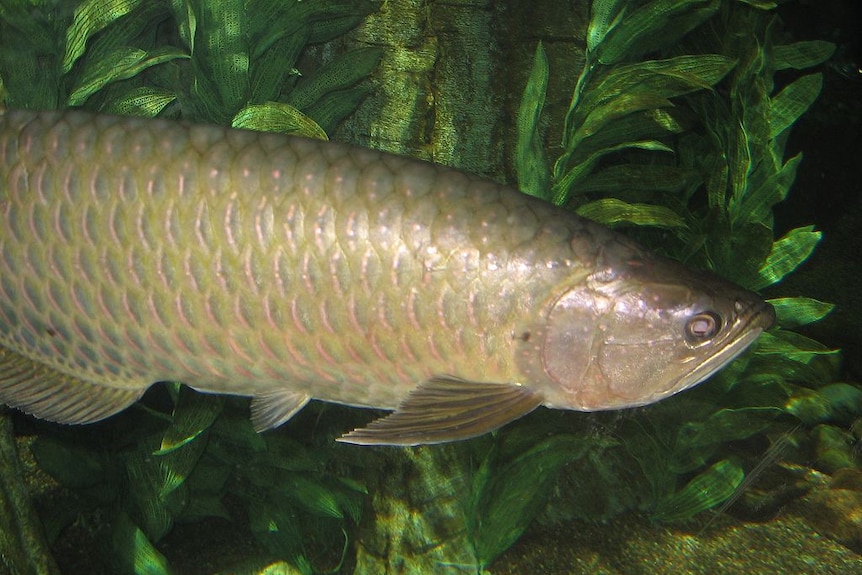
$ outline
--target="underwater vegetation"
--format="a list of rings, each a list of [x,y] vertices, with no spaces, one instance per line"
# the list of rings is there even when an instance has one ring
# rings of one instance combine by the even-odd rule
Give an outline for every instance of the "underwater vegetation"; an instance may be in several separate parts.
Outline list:
[[[7,106],[40,109],[79,107],[111,113],[170,117],[324,138],[371,90],[365,79],[376,67],[382,52],[377,48],[356,49],[331,58],[316,70],[298,62],[306,46],[324,43],[351,30],[375,7],[373,2],[196,1],[86,0],[82,2],[0,1],[0,85]],[[120,573],[173,573],[172,566],[154,546],[178,523],[232,516],[223,504],[226,494],[243,512],[261,557],[284,558],[305,573],[336,569],[348,548],[347,530],[360,520],[364,491],[362,484],[327,470],[335,448],[328,434],[322,448],[313,450],[283,435],[256,435],[246,418],[222,414],[223,400],[169,384],[158,410],[141,405],[139,412],[118,428],[101,427],[95,435],[85,430],[42,433],[30,448],[40,468],[73,493],[42,514],[50,543],[81,516],[99,513],[94,531],[104,543],[88,560]],[[320,554],[335,561],[317,564]]]
[[[199,394],[173,383],[155,403],[159,408],[143,407],[130,417],[109,422],[97,431],[82,429],[72,436],[48,429],[29,446],[40,468],[65,487],[74,491],[74,496],[60,499],[42,514],[49,541],[57,540],[62,530],[82,516],[100,508],[105,516],[91,525],[103,544],[96,550],[115,573],[174,573],[171,564],[154,546],[177,525],[192,525],[205,519],[233,520],[239,508],[254,540],[243,544],[251,546],[258,560],[286,559],[304,573],[338,570],[348,547],[347,531],[359,522],[367,490],[350,476],[351,458],[337,455],[345,448],[331,441],[332,434],[321,432],[316,442],[301,433],[258,434],[252,428],[242,402]],[[166,413],[163,403],[173,407]]]
[[[566,68],[578,69],[559,141],[548,147],[545,102],[552,69],[540,42],[519,109],[515,164],[521,189],[611,226],[623,227],[648,246],[698,267],[709,268],[753,290],[769,290],[808,259],[821,237],[813,226],[777,230],[771,208],[787,196],[802,155],[787,157],[785,146],[792,126],[820,94],[821,75],[807,71],[827,61],[835,48],[827,42],[786,42],[768,0],[594,0],[590,5],[584,59]],[[523,534],[532,521],[601,520],[636,510],[659,522],[682,521],[738,498],[770,466],[783,465],[787,473],[808,466],[827,472],[858,467],[862,390],[839,380],[838,352],[791,330],[828,315],[833,306],[805,297],[775,297],[780,328],[762,336],[756,348],[702,386],[635,414],[535,414],[496,433],[458,445],[424,450],[454,453],[455,464],[427,482],[425,513],[432,516],[437,487],[455,488],[460,523],[451,537],[462,537],[472,563],[457,566],[463,573],[485,570]],[[259,435],[252,431],[242,401],[202,395],[173,383],[150,395],[134,412],[91,429],[60,430],[38,423],[31,450],[40,469],[67,489],[40,509],[49,541],[59,541],[68,527],[85,517],[102,547],[92,552],[115,573],[183,573],[159,549],[174,528],[241,523],[251,539],[237,543],[263,567],[268,561],[285,560],[301,573],[351,572],[356,541],[372,507],[369,478],[389,472],[388,461],[407,455],[358,451],[331,441],[348,426],[343,418],[367,416],[332,407],[312,406],[278,432]],[[372,90],[367,80],[383,54],[378,47],[347,51],[315,70],[301,65],[305,48],[343,36],[379,5],[375,2],[246,0],[83,0],[0,0],[0,76],[8,107],[55,108],[73,106],[113,113],[171,117],[324,138]],[[410,552],[394,543],[392,553]]]
[[[550,72],[544,48],[539,44],[520,108],[516,165],[521,188],[611,226],[629,226],[641,241],[692,265],[711,269],[753,290],[769,289],[807,260],[821,238],[812,225],[791,229],[776,239],[772,207],[787,196],[802,154],[786,158],[785,148],[790,128],[818,97],[822,74],[802,72],[828,60],[835,46],[825,41],[784,42],[770,2],[639,2],[593,1],[587,33],[587,48],[582,72],[577,79],[554,159],[548,160],[543,142],[542,111]],[[773,464],[783,450],[809,449],[823,441],[823,424],[835,434],[828,442],[837,453],[816,459],[815,468],[849,467],[860,465],[851,446],[860,439],[847,432],[862,411],[862,390],[839,380],[838,352],[790,330],[823,318],[834,306],[805,297],[781,297],[770,300],[777,310],[779,328],[763,335],[754,349],[705,385],[650,408],[637,418],[595,416],[594,424],[601,438],[577,464],[577,471],[561,481],[567,490],[579,494],[569,513],[583,518],[607,518],[628,509],[640,509],[659,521],[683,520],[735,497],[764,469],[756,467],[760,453],[750,460],[740,456],[740,446],[766,435],[775,447],[766,455]],[[555,515],[564,513],[555,500]],[[645,53],[661,57],[644,60]]]
[[[328,64],[303,75],[296,66],[304,47],[329,41],[354,28],[375,7],[373,2],[327,1],[298,2],[226,0],[218,2],[187,0],[93,0],[80,2],[8,0],[0,4],[0,74],[6,87],[6,103],[9,107],[47,109],[74,106],[111,113],[177,117],[244,128],[284,132],[323,138],[368,94],[370,87],[360,81],[375,69],[381,54],[378,48],[357,49],[332,59]]]

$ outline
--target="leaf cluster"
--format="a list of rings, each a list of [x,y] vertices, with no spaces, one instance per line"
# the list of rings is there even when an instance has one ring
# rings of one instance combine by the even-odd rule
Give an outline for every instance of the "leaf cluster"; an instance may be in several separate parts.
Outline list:
[[[472,471],[472,479],[462,501],[466,523],[467,536],[474,550],[477,565],[482,570],[518,539],[535,516],[543,510],[547,497],[559,472],[568,464],[578,460],[591,444],[587,438],[562,433],[548,434],[548,425],[531,420],[530,425],[522,424],[506,433],[496,433],[489,437],[471,442],[470,446],[475,454],[476,467]]]
[[[347,533],[361,518],[366,493],[362,485],[348,478],[335,476],[330,469],[337,447],[328,442],[329,448],[311,448],[284,433],[258,434],[252,429],[246,409],[236,409],[221,397],[200,394],[177,384],[170,384],[171,413],[143,407],[134,420],[120,418],[112,440],[97,447],[79,444],[73,434],[39,436],[31,448],[40,467],[75,494],[44,519],[51,540],[79,516],[102,509],[110,525],[111,536],[105,547],[106,556],[119,573],[172,574],[170,563],[155,547],[177,523],[199,522],[218,517],[241,525],[247,520],[247,528],[260,545],[262,555],[287,561],[310,575],[315,559],[343,556],[347,546]],[[236,517],[224,503],[229,499],[241,505],[248,517]]]
[[[709,268],[756,291],[775,284],[807,260],[822,235],[811,226],[802,226],[774,239],[773,206],[786,197],[802,155],[785,159],[785,147],[791,127],[816,99],[821,86],[820,73],[800,73],[829,59],[835,46],[821,41],[782,43],[777,19],[767,12],[775,3],[732,0],[593,0],[583,67],[576,81],[555,157],[547,157],[541,128],[550,71],[543,45],[538,45],[519,111],[515,164],[521,189],[610,226],[627,226],[647,244],[696,266]],[[579,493],[576,515],[596,519],[632,509],[642,509],[658,520],[681,520],[729,499],[756,464],[739,456],[732,448],[776,429],[796,429],[793,441],[807,439],[813,424],[834,430],[862,414],[862,391],[836,381],[838,352],[789,330],[822,319],[834,306],[806,297],[772,299],[780,328],[762,335],[756,348],[705,385],[643,411],[645,416],[614,421],[579,461],[577,477],[562,479],[572,493]],[[778,72],[791,79],[776,90]],[[599,414],[594,419],[603,423],[614,417]]]
[[[838,366],[836,353],[823,347],[781,361],[784,372],[777,372],[771,352],[781,355],[788,350],[781,346],[755,353],[748,353],[704,385],[632,414],[592,414],[582,434],[594,438],[582,458],[557,483],[558,496],[545,514],[547,520],[578,518],[600,521],[635,509],[658,521],[680,521],[739,497],[770,466],[783,459],[831,473],[838,467],[858,467],[861,463],[853,453],[853,441],[844,430],[862,416],[862,389],[836,381]]]
[[[772,3],[731,0],[642,1],[596,0],[592,4],[584,66],[575,84],[557,157],[551,163],[546,157],[540,128],[550,71],[544,49],[539,43],[519,111],[515,164],[521,190],[576,210],[579,214],[608,225],[660,228],[663,250],[696,266],[707,267],[756,291],[778,282],[810,256],[821,235],[810,226],[794,229],[773,241],[772,207],[786,197],[801,156],[784,160],[784,149],[790,128],[818,96],[822,79],[818,73],[801,76],[774,94],[774,73],[783,70],[799,70],[818,65],[830,57],[835,46],[827,42],[778,43],[776,19],[747,6],[767,7]],[[685,36],[698,26],[698,34]],[[641,234],[648,240],[657,235]]]
[[[75,107],[120,114],[182,117],[191,120],[324,138],[371,90],[366,80],[382,56],[379,48],[357,49],[333,58],[319,69],[307,69],[301,60],[307,47],[334,39],[356,26],[375,6],[374,2],[343,0],[229,0],[214,2],[199,0],[0,0],[0,94],[8,106],[41,109]],[[137,418],[133,429],[123,429],[95,448],[74,443],[74,435],[40,437],[32,447],[40,466],[75,494],[44,517],[52,539],[80,515],[100,508],[109,520],[103,554],[112,562],[112,572],[170,574],[171,567],[155,546],[178,523],[216,517],[234,519],[225,506],[226,498],[239,502],[248,513],[250,530],[266,554],[290,561],[303,572],[311,573],[319,556],[330,558],[347,551],[347,530],[359,520],[365,494],[361,484],[331,474],[332,448],[311,449],[278,433],[261,437],[252,431],[246,415],[218,418],[224,401],[171,386],[171,414],[153,411]]]
[[[343,54],[315,71],[301,73],[299,61],[305,47],[337,38],[357,25],[375,6],[370,1],[324,0],[284,2],[277,0],[227,0],[216,2],[197,0],[85,0],[76,3],[35,0],[1,0],[0,7],[0,72],[8,106],[47,109],[78,106],[105,112],[146,116],[169,114],[198,121],[324,138],[371,90],[365,79],[376,67],[382,52],[377,48],[364,48]]]

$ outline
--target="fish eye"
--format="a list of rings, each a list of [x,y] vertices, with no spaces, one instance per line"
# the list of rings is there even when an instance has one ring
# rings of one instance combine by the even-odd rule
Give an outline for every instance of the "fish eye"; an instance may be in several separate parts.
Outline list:
[[[721,326],[721,321],[719,316],[715,312],[708,311],[699,313],[690,318],[687,323],[685,328],[687,337],[696,341],[709,339],[717,334]]]

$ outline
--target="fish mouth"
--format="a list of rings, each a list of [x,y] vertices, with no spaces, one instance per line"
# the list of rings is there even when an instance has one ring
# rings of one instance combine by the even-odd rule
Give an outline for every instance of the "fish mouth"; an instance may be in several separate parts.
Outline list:
[[[707,379],[726,366],[741,354],[758,338],[761,333],[772,326],[775,322],[775,311],[771,304],[764,301],[757,301],[740,311],[735,323],[731,328],[731,333],[739,334],[736,338],[730,337],[724,347],[712,355],[679,380],[670,393],[675,393],[693,386]]]

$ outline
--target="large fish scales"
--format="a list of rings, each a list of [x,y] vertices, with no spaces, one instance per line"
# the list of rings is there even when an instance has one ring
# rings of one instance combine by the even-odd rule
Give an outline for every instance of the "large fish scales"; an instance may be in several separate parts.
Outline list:
[[[155,381],[180,381],[203,391],[256,396],[255,421],[260,429],[283,422],[311,397],[354,405],[395,408],[422,382],[428,382],[413,415],[449,396],[486,416],[469,415],[481,433],[541,404],[574,408],[547,365],[549,316],[564,294],[620,262],[654,259],[609,230],[493,182],[428,163],[334,143],[175,122],[67,112],[0,111],[0,345],[14,367],[0,388],[0,399],[46,418],[71,422],[92,421],[124,408]],[[456,431],[443,433],[442,441],[465,435]],[[431,429],[441,429],[441,417],[431,417]]]

